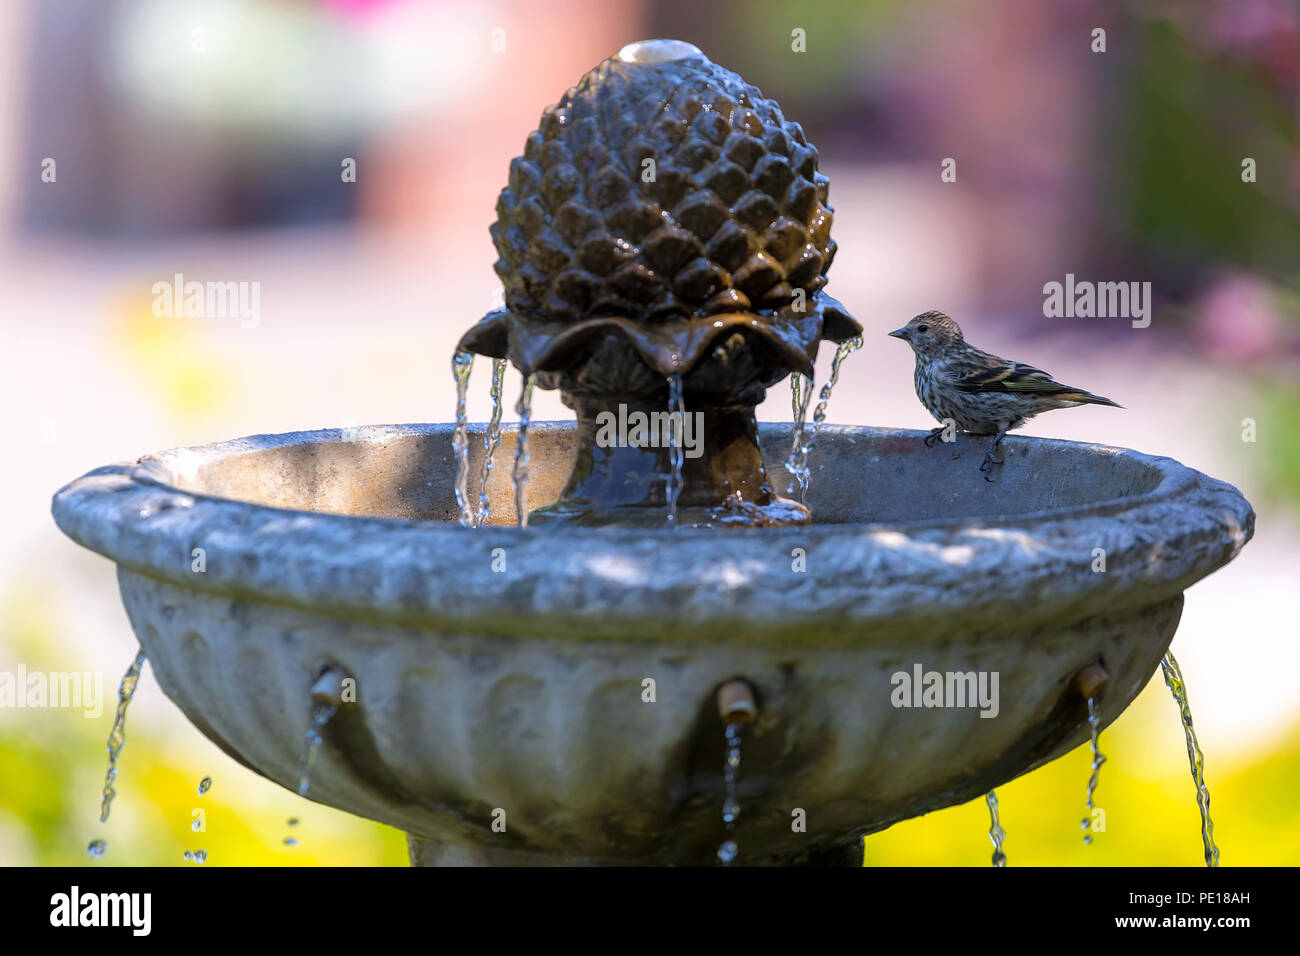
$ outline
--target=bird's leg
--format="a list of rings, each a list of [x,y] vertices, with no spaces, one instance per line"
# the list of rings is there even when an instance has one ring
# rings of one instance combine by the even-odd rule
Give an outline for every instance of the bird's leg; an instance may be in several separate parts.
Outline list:
[[[1005,456],[995,458],[995,453],[1010,427],[1010,422],[1000,422],[998,431],[988,449],[985,457],[980,467],[980,471],[985,474],[985,481],[993,482],[992,473],[993,467],[1002,465],[1005,461]]]
[[[933,447],[936,440],[938,440],[947,426],[941,425],[932,429],[923,441],[926,447]]]

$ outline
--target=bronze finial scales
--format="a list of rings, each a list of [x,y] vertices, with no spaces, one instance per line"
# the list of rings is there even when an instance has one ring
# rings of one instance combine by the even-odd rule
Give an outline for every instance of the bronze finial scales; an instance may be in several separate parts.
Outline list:
[[[462,337],[459,349],[510,361],[543,388],[556,388],[578,417],[579,452],[559,502],[532,512],[531,523],[562,520],[585,524],[662,523],[673,474],[680,473],[680,523],[763,525],[808,522],[807,508],[773,493],[758,448],[754,410],[768,388],[793,371],[811,376],[820,341],[842,343],[862,329],[823,288],[835,252],[826,179],[817,169],[818,155],[798,124],[786,120],[777,103],[685,42],[653,39],[628,46],[593,69],[541,116],[499,197],[492,235],[500,258],[494,266],[504,285],[505,307],[490,313]],[[672,468],[673,449],[660,443],[612,438],[609,425],[669,411],[670,398],[692,421],[694,446]]]

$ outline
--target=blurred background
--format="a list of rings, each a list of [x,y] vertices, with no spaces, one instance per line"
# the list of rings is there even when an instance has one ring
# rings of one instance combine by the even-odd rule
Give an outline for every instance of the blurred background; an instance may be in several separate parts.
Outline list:
[[[65,540],[49,519],[49,498],[60,485],[103,463],[259,432],[451,419],[455,398],[448,362],[455,339],[501,298],[488,229],[508,167],[547,104],[625,42],[662,35],[688,40],[777,99],[822,151],[840,250],[828,287],[868,329],[831,402],[830,421],[930,428],[913,394],[911,352],[884,333],[928,308],[949,310],[979,346],[1031,362],[1127,406],[1039,418],[1024,433],[1114,444],[1172,457],[1239,486],[1258,510],[1257,536],[1234,564],[1190,590],[1175,647],[1189,683],[1224,865],[1300,863],[1300,126],[1300,14],[1293,0],[1201,2],[780,0],[548,0],[546,4],[481,0],[13,0],[0,6],[0,398],[11,445],[0,488],[0,671],[87,671],[103,675],[105,711],[0,708],[0,864],[88,864],[87,843],[108,841],[99,865],[182,864],[185,850],[206,849],[209,865],[405,864],[403,835],[300,799],[237,765],[199,734],[160,693],[147,668],[131,713],[112,820],[97,822],[114,688],[136,650],[109,562]],[[1178,717],[1159,676],[1101,741],[1107,760],[1097,797],[1108,827],[1086,848],[1079,834],[1089,762],[1086,747],[999,791],[1011,865],[1199,865],[1198,816]],[[988,865],[987,812],[980,801],[898,825],[866,841],[866,863]],[[1150,281],[1155,302],[1149,329],[1122,319],[1044,318],[1043,285],[1069,274],[1096,281]],[[260,320],[154,317],[152,285],[178,273],[189,279],[261,283]],[[759,417],[789,419],[788,390],[774,388]],[[538,393],[535,418],[571,418],[554,393]],[[489,414],[484,368],[471,389],[471,419]],[[940,181],[944,159],[956,159],[956,182]],[[206,810],[206,831],[190,830],[193,809]],[[1256,182],[1242,182],[1243,159],[1255,160]]]

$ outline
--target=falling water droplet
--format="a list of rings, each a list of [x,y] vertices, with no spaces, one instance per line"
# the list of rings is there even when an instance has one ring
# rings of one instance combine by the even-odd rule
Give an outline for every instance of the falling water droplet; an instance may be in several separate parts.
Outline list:
[[[186,861],[193,861],[193,855],[191,851],[185,850],[182,858]]]
[[[196,818],[191,825],[191,829],[196,832],[201,830],[202,825],[202,820]]]
[[[207,860],[207,851],[202,849],[194,851],[193,859],[197,864],[204,864]]]
[[[87,851],[91,857],[97,859],[102,857],[106,851],[107,847],[106,841],[102,839],[94,839],[88,844]]]
[[[990,814],[991,823],[989,831],[989,837],[993,845],[992,864],[995,868],[1005,867],[1007,863],[1007,858],[1003,850],[1006,833],[1000,823],[998,799],[994,790],[990,790],[986,795],[986,801]]]
[[[469,502],[468,487],[469,470],[467,428],[467,393],[474,356],[471,352],[458,350],[453,356],[452,369],[457,391],[456,418],[452,444],[456,460],[455,496],[458,508],[460,525],[468,527],[473,525],[474,513]]]
[[[201,781],[198,787],[198,795],[202,796],[206,794],[212,785],[212,778],[209,776],[205,776]]]
[[[729,833],[735,829],[735,824],[741,810],[737,794],[737,777],[741,756],[742,726],[739,722],[727,723],[724,731],[725,743],[724,780],[724,800],[722,810],[722,816],[726,829]],[[734,839],[729,838],[720,846],[717,854],[720,861],[725,865],[730,864],[738,856],[738,847]]]
[[[107,747],[109,762],[101,797],[100,821],[105,823],[110,816],[111,805],[116,794],[114,786],[118,774],[117,765],[120,754],[125,744],[125,727],[128,707],[137,688],[142,668],[146,660],[145,650],[141,647],[121,680],[118,691],[118,701],[114,722],[108,738]]]
[[[1198,807],[1200,812],[1204,857],[1207,867],[1214,868],[1220,866],[1220,852],[1213,838],[1213,824],[1210,814],[1210,797],[1204,778],[1204,760],[1194,729],[1185,683],[1179,665],[1171,651],[1167,651],[1161,662],[1163,677],[1178,707],[1185,735],[1191,775],[1196,786]]]
[[[295,817],[292,817],[287,820],[287,824],[291,827],[299,825],[299,818]]]
[[[313,701],[311,722],[305,736],[303,753],[300,763],[300,770],[297,789],[299,795],[306,796],[310,787],[310,775],[322,742],[322,730],[337,711],[337,707],[329,703]]]
[[[682,377],[678,372],[668,377],[669,396],[668,407],[671,435],[670,458],[670,473],[667,480],[665,491],[667,506],[667,522],[670,527],[678,527],[678,502],[682,488],[682,474],[684,461],[683,440],[685,425],[685,412]]]
[[[514,463],[513,480],[518,527],[527,527],[528,517],[525,501],[530,458],[528,428],[530,423],[531,406],[535,380],[535,375],[526,374],[516,408],[519,420]]]
[[[290,836],[284,838],[283,843],[288,846],[295,846],[299,845],[299,841],[295,838]]]
[[[722,811],[724,822],[731,823],[735,821],[739,815],[740,809],[739,802],[733,797],[728,797],[724,802]]]
[[[493,365],[491,390],[492,412],[489,425],[484,435],[484,456],[480,471],[478,508],[475,520],[475,527],[484,526],[490,514],[491,503],[488,491],[488,484],[494,464],[494,456],[501,441],[501,425],[503,405],[503,392],[504,380],[507,363],[506,359],[495,359]]]
[[[1085,845],[1091,844],[1093,840],[1091,833],[1092,815],[1095,805],[1094,799],[1099,780],[1100,769],[1107,759],[1099,750],[1099,738],[1100,728],[1099,713],[1095,698],[1089,697],[1087,701],[1091,751],[1092,755],[1091,773],[1087,786],[1086,815],[1081,822],[1081,828]]]

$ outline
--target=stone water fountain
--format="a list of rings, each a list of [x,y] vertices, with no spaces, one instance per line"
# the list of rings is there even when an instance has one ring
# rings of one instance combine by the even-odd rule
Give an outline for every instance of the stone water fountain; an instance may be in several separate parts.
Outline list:
[[[1117,448],[1025,437],[1006,439],[1007,464],[998,484],[971,479],[982,448],[963,439],[939,453],[922,445],[923,432],[825,425],[812,438],[789,425],[754,425],[754,405],[787,374],[811,376],[820,341],[854,344],[861,327],[822,288],[835,249],[817,152],[771,100],[685,43],[635,44],[596,68],[544,115],[501,196],[494,233],[507,303],[467,332],[461,349],[512,363],[526,375],[521,420],[533,385],[559,389],[579,421],[518,427],[411,425],[266,435],[164,453],[94,470],[56,493],[53,516],[65,534],[116,562],[125,609],[163,690],[205,735],[247,768],[296,790],[314,695],[333,708],[346,677],[357,691],[322,728],[309,798],[406,830],[415,864],[713,864],[722,840],[724,721],[746,721],[735,831],[742,863],[860,863],[862,836],[921,813],[971,800],[1088,740],[1090,696],[1101,727],[1114,721],[1147,683],[1173,638],[1187,587],[1231,560],[1252,534],[1254,513],[1237,490],[1169,459]],[[703,455],[686,459],[678,436],[668,447],[628,447],[601,440],[598,419],[622,404],[639,411],[704,412]],[[923,672],[997,674],[997,708],[895,706],[896,674]],[[796,449],[808,457],[803,501],[782,497],[800,484]],[[469,356],[455,362],[463,391]]]

